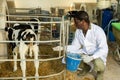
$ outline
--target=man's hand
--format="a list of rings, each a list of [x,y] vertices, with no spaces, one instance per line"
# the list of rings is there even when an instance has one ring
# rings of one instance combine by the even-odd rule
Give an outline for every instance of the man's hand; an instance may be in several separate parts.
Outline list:
[[[63,49],[63,47],[61,46],[55,46],[57,47],[53,47],[53,51],[62,51]]]
[[[94,58],[91,56],[83,54],[82,56],[83,62],[87,63],[91,62]]]

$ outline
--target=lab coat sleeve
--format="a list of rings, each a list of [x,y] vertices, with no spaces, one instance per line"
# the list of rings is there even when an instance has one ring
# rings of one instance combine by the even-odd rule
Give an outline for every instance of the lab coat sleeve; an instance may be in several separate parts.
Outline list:
[[[103,33],[105,32],[101,29],[97,31],[95,35],[96,37],[97,48],[95,52],[93,53],[93,57],[94,59],[99,58],[101,58],[105,60],[108,54],[108,47],[105,33]]]
[[[78,38],[80,37],[78,37],[79,35],[78,29],[77,31],[76,29],[74,40],[73,38],[72,44],[67,46],[67,52],[80,53],[84,53],[84,52],[81,47],[82,47],[80,42]]]
[[[80,48],[80,44],[77,38],[75,37],[72,42],[72,44],[67,46],[67,51],[70,52],[68,51],[78,50]]]

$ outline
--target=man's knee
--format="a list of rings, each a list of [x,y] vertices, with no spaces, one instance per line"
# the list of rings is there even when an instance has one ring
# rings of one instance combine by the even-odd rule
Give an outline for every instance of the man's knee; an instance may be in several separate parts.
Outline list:
[[[105,67],[104,63],[102,59],[98,58],[99,59],[95,59],[94,62],[94,70],[97,72],[104,72],[105,71]]]

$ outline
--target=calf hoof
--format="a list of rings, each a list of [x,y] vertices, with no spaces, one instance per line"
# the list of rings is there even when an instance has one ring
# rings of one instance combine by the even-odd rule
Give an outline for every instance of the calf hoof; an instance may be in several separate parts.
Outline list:
[[[29,55],[32,59],[32,53],[29,53]]]
[[[21,79],[24,80],[28,80],[25,78]]]
[[[38,72],[37,74],[36,72],[35,77],[37,77],[38,79],[39,76]]]
[[[14,68],[13,72],[14,70],[14,72],[17,71],[17,68]]]

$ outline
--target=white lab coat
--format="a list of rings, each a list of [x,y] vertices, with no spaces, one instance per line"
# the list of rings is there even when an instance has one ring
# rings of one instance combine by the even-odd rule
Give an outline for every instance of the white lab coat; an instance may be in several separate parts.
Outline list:
[[[96,25],[91,23],[90,26],[91,26],[90,30],[89,28],[86,34],[86,36],[84,36],[82,31],[81,29],[77,29],[75,33],[75,36],[72,42],[72,44],[67,46],[67,52],[78,53],[84,53],[90,55],[95,59],[97,58],[101,58],[104,62],[106,65],[106,60],[108,53],[108,47],[107,43],[106,36],[102,28]]]

